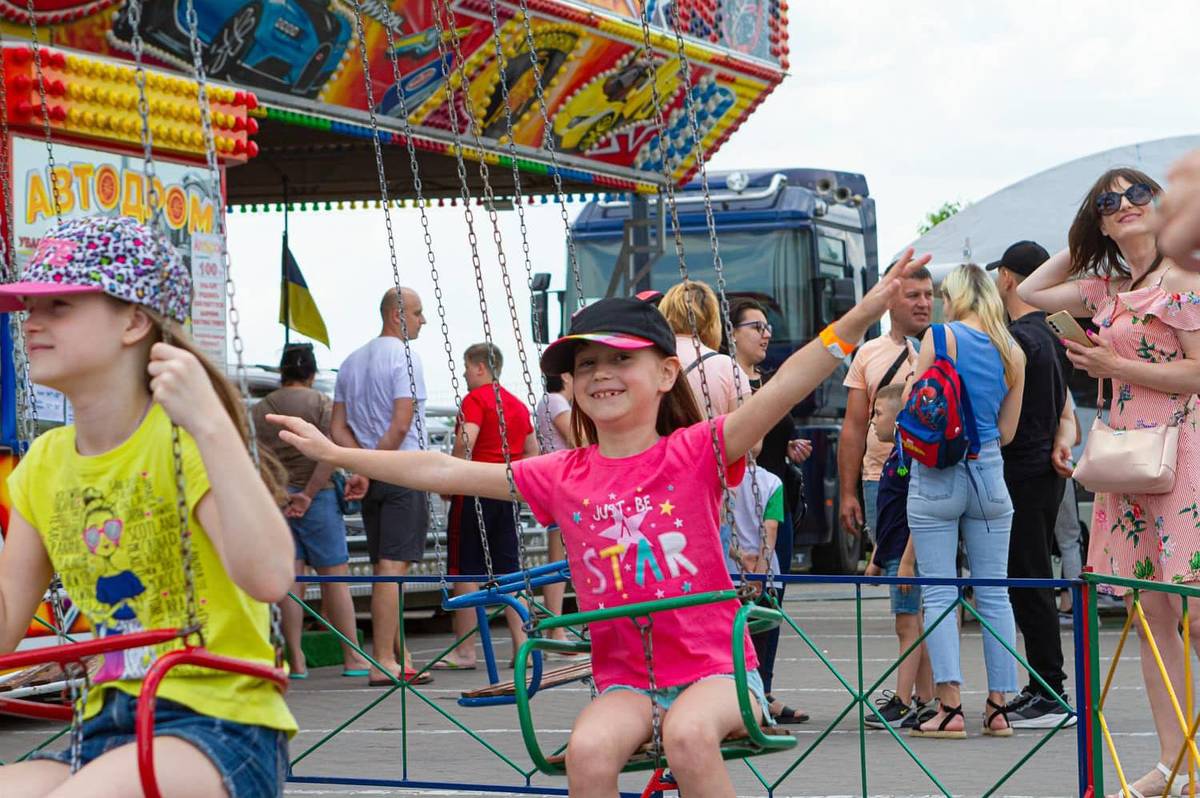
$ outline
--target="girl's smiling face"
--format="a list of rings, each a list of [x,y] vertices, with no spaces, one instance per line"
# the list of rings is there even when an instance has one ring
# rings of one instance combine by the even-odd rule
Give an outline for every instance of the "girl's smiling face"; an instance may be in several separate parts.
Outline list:
[[[573,376],[573,391],[576,407],[593,420],[599,430],[617,427],[629,427],[645,424],[653,430],[661,397],[670,390],[680,370],[678,358],[665,356],[653,347],[635,350],[620,349],[589,341],[576,349]]]

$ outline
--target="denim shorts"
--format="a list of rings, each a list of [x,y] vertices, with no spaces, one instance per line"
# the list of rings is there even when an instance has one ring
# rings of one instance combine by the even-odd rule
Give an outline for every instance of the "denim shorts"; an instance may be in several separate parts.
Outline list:
[[[338,566],[348,562],[347,530],[338,504],[335,489],[328,488],[317,492],[303,518],[288,518],[295,545],[295,558],[315,568]]]
[[[734,679],[733,674],[716,674],[704,677],[694,682],[688,684],[656,689],[655,697],[660,708],[664,712],[668,711],[677,698],[691,685],[709,679]],[[747,681],[750,692],[759,701],[762,711],[764,722],[768,725],[776,725],[769,711],[769,703],[766,697],[762,679],[757,670],[747,670]],[[652,693],[647,689],[641,688],[629,685],[613,684],[604,689],[603,694],[619,691],[631,691],[650,697]]]
[[[908,591],[902,591],[900,585],[892,584],[889,586],[891,605],[891,611],[894,615],[899,614],[918,614],[921,610],[921,585],[911,585]],[[886,576],[893,577],[898,575],[900,559],[892,559],[885,562],[884,571]]]
[[[268,798],[282,795],[288,769],[287,738],[284,732],[270,728],[236,723],[199,714],[178,703],[160,698],[156,702],[155,737],[178,737],[198,749],[215,765],[230,798]],[[82,728],[81,764],[86,765],[109,751],[136,742],[135,723],[137,698],[111,687],[106,693],[103,706],[98,714],[85,722]],[[30,758],[56,761],[70,765],[70,748],[60,752],[38,752]]]

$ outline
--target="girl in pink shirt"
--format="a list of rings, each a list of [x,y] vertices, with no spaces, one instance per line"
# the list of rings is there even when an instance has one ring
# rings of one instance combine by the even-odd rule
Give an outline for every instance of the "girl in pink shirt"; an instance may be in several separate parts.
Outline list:
[[[581,611],[732,588],[719,539],[721,493],[720,464],[729,487],[741,482],[745,454],[778,420],[828,376],[887,307],[912,259],[912,251],[862,299],[860,304],[785,362],[771,381],[736,410],[711,422],[704,421],[682,372],[672,330],[654,307],[631,298],[602,299],[575,314],[570,332],[545,350],[540,364],[547,374],[572,373],[574,394],[572,425],[581,448],[556,452],[512,463],[516,489],[542,523],[561,526]],[[683,793],[732,796],[735,791],[719,754],[721,740],[743,727],[732,672],[732,624],[740,602],[730,601],[654,613],[652,641],[656,702],[664,711],[662,731],[666,757]],[[651,735],[653,712],[644,650],[638,629],[626,618],[591,625],[594,676],[601,693],[577,718],[567,750],[568,785],[572,796],[614,796],[621,768]],[[454,459],[437,452],[391,452],[340,448],[301,419],[271,416],[269,420],[286,428],[281,437],[309,456],[382,480],[420,490],[510,498],[505,466]],[[765,706],[752,646],[745,645],[747,672],[761,705]]]

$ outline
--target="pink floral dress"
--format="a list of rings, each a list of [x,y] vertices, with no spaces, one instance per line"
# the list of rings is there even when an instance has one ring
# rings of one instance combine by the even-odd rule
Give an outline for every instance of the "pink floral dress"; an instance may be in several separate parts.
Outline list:
[[[1171,394],[1116,380],[1108,422],[1116,430],[1178,423],[1180,427],[1175,488],[1166,494],[1096,494],[1087,562],[1097,573],[1174,583],[1200,582],[1200,434],[1192,395]],[[1082,302],[1092,311],[1102,339],[1122,357],[1163,364],[1185,357],[1176,330],[1192,331],[1200,329],[1200,293],[1169,294],[1156,285],[1122,293],[1113,291],[1107,278],[1088,278],[1077,281]]]

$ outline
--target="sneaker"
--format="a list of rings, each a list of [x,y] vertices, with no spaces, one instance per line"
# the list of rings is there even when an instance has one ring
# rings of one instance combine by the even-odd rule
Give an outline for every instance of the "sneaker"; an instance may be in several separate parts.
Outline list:
[[[864,722],[866,726],[876,729],[883,729],[885,725],[894,728],[900,727],[902,723],[911,713],[910,708],[893,691],[884,690],[881,698],[875,700],[875,704],[879,707],[878,716],[873,713],[867,713]]]
[[[902,722],[902,728],[909,729],[913,729],[934,717],[937,713],[937,709],[932,705],[932,700],[929,704],[921,702],[914,697],[910,713]]]
[[[1058,618],[1060,627],[1067,628],[1072,628],[1074,619],[1072,610],[1064,611],[1060,610],[1058,613]]]
[[[1026,690],[1006,706],[1006,713],[1012,728],[1054,728],[1066,718],[1063,728],[1069,728],[1077,725],[1077,716],[1068,712],[1055,700],[1040,694],[1034,695]]]

